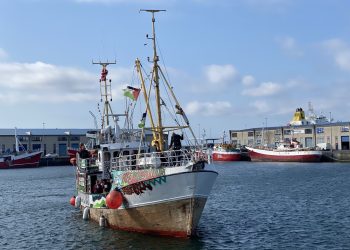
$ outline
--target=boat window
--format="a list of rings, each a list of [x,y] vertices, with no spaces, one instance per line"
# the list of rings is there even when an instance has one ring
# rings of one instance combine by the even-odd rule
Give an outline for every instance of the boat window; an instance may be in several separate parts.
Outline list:
[[[129,151],[123,151],[123,155],[129,155],[130,154]]]
[[[113,158],[119,157],[119,151],[114,151],[113,154]]]
[[[109,161],[110,159],[110,152],[104,152],[104,161]]]

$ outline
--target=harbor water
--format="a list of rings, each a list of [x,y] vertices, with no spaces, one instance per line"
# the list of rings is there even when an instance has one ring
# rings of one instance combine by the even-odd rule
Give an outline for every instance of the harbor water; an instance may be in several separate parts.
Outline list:
[[[0,249],[350,249],[350,164],[330,163],[268,163],[234,162],[217,164],[219,175],[203,213],[198,229],[198,236],[190,239],[183,239],[153,236],[113,230],[106,228],[100,228],[98,224],[82,220],[82,213],[69,204],[70,197],[75,194],[75,170],[72,166],[49,167],[30,169],[0,170]]]

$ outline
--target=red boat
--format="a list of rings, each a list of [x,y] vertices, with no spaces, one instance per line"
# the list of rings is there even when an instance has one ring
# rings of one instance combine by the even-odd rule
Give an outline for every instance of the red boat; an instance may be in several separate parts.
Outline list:
[[[280,144],[276,149],[260,148],[246,147],[249,151],[249,155],[252,161],[267,161],[274,162],[272,161],[279,162],[320,162],[322,155],[322,151],[309,148],[301,148],[295,140],[291,144],[285,143]]]
[[[17,137],[17,133],[15,128],[15,152],[3,155],[0,156],[0,169],[24,168],[30,168],[37,167],[39,166],[40,158],[41,160],[42,151],[31,152],[25,151],[20,151],[19,148],[20,143]]]
[[[233,145],[229,144],[218,144],[220,145],[215,145],[213,149],[212,156],[214,161],[237,161],[241,160],[241,152],[240,150],[235,148]]]
[[[69,157],[69,159],[76,158],[76,155],[79,151],[79,149],[73,148],[68,148],[67,152]]]
[[[41,158],[42,152],[40,151],[36,151],[38,152],[34,152],[28,153],[30,152],[17,153],[17,152],[12,154],[4,155],[0,157],[0,169],[22,168],[29,168],[38,167]]]

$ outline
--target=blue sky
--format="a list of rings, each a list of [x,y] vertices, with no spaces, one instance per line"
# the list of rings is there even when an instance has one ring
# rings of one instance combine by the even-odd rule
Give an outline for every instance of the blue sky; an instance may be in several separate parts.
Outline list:
[[[316,112],[328,116],[330,111],[335,120],[349,121],[350,111],[349,95],[350,91],[350,2],[345,0],[189,0],[148,0],[5,0],[0,2],[0,103],[1,127],[40,128],[44,125],[48,128],[86,128],[94,125],[88,110],[97,114],[97,104],[100,98],[98,81],[100,68],[91,64],[91,60],[117,60],[117,64],[109,68],[113,86],[113,108],[116,113],[122,111],[124,100],[121,90],[128,84],[136,85],[133,61],[138,58],[147,66],[147,56],[151,56],[151,45],[143,46],[147,42],[145,35],[151,32],[151,18],[149,14],[139,13],[139,9],[155,8],[168,10],[157,15],[157,28],[158,40],[162,55],[161,62],[165,64],[175,91],[196,132],[206,130],[207,137],[220,136],[224,130],[264,126],[285,125],[291,120],[294,110],[299,107],[307,108],[308,102],[312,102]],[[141,108],[135,108],[135,117],[141,116]]]

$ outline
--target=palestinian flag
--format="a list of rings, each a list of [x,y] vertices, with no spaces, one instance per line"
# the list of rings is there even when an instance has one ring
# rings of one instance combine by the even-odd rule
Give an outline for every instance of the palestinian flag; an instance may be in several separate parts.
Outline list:
[[[124,96],[128,97],[134,101],[136,101],[139,95],[141,89],[132,87],[131,86],[127,86],[127,88],[122,90],[124,91]]]
[[[140,121],[140,123],[138,125],[139,128],[143,128],[145,126],[146,114],[148,113],[144,112],[146,113],[143,113],[142,118]]]

